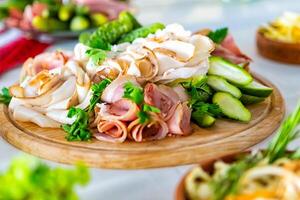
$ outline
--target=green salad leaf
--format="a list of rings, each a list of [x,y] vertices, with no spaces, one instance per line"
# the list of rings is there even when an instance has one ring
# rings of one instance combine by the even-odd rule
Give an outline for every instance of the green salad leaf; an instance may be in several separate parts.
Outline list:
[[[78,196],[75,191],[77,185],[85,185],[89,182],[90,178],[88,169],[82,165],[78,165],[72,169],[66,169],[58,167],[53,168],[31,157],[24,156],[13,160],[7,171],[0,173],[0,200],[63,200],[78,200]]]
[[[7,88],[2,88],[2,93],[0,93],[0,103],[2,103],[6,105],[8,105],[10,102],[12,98],[12,97],[9,92],[9,89]]]
[[[105,51],[101,49],[97,49],[94,48],[87,50],[86,53],[91,59],[95,65],[99,65],[106,59],[107,55],[106,51]]]
[[[140,104],[143,102],[144,96],[143,89],[141,87],[137,86],[130,82],[127,82],[124,86],[124,93],[123,97],[131,100],[137,104],[139,105]]]
[[[95,106],[99,101],[103,92],[107,86],[111,83],[111,80],[107,79],[102,80],[100,83],[94,84],[92,85],[91,89],[93,93],[91,100],[90,99],[89,112],[91,112],[94,108]]]
[[[228,33],[228,29],[226,26],[225,28],[221,28],[214,31],[211,31],[207,36],[214,42],[218,44],[222,43],[222,42],[226,37]]]
[[[87,141],[91,139],[91,134],[88,127],[89,125],[89,117],[88,113],[83,110],[79,108],[71,107],[68,113],[68,117],[71,118],[75,117],[76,118],[73,124],[71,125],[66,124],[62,125],[63,130],[67,133],[67,134],[65,138],[69,141]]]

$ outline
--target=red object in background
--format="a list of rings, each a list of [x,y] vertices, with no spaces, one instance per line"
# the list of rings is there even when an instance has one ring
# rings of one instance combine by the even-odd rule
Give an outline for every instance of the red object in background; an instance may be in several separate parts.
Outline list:
[[[13,68],[19,64],[21,64],[27,60],[28,58],[36,56],[38,54],[42,53],[45,49],[51,45],[50,43],[43,43],[36,40],[30,39],[28,39],[24,37],[20,37],[14,41],[2,47],[0,47],[0,75],[8,70],[12,69]]]

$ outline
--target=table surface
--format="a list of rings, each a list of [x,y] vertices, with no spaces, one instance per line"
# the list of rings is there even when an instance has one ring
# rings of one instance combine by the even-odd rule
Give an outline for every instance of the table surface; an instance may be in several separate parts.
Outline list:
[[[145,24],[147,24],[158,21],[166,23],[166,24],[176,22],[183,24],[186,28],[193,31],[207,27],[214,28],[228,26],[231,32],[235,37],[241,49],[255,60],[251,66],[251,70],[257,72],[273,82],[281,91],[285,99],[287,112],[291,112],[296,105],[300,95],[300,66],[290,65],[277,63],[260,57],[257,53],[255,43],[255,32],[258,26],[274,18],[286,10],[300,12],[300,0],[257,0],[250,3],[238,3],[238,0],[232,0],[233,3],[221,3],[217,1],[209,0],[205,1],[195,0],[181,1],[183,0],[137,0],[132,2],[136,9],[139,20]],[[90,183],[87,187],[78,189],[81,199],[86,200],[97,200],[101,199],[120,200],[135,200],[172,199],[176,185],[181,176],[192,166],[182,166],[178,167],[146,170],[115,170],[91,169],[92,179]],[[4,170],[9,164],[11,159],[23,153],[22,152],[8,144],[2,139],[0,139],[0,170]],[[4,86],[8,86],[15,82],[19,74],[20,68],[16,68],[0,76],[0,87]],[[19,33],[15,31],[11,31],[7,34],[0,37],[0,46],[14,38],[18,37]],[[71,50],[76,41],[68,41],[57,44],[48,50],[52,50],[58,48]],[[266,141],[252,148],[259,148],[264,147],[267,143]],[[295,142],[291,148],[299,146],[300,142]],[[53,162],[45,161],[52,165],[60,165]]]

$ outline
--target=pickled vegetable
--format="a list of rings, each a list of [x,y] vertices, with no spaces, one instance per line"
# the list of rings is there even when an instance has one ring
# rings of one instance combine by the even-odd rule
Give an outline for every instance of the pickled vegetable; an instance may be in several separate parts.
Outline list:
[[[232,94],[222,92],[218,92],[214,94],[213,99],[213,103],[217,104],[220,108],[222,110],[223,114],[229,118],[237,120],[244,122],[249,122],[251,119],[251,112],[236,98],[231,95]]]
[[[70,28],[72,31],[81,31],[86,29],[90,26],[90,22],[89,21],[86,17],[82,16],[78,16],[74,17],[71,21]]]
[[[62,5],[59,10],[58,12],[58,16],[60,20],[65,21],[66,21],[70,20],[72,16],[74,13],[74,6],[70,4],[66,5]]]
[[[108,20],[108,18],[104,15],[100,13],[95,13],[90,16],[92,21],[93,25],[97,27],[102,25],[106,23]]]
[[[234,84],[239,85],[246,85],[250,83],[253,79],[251,75],[245,70],[237,65],[234,64],[220,57],[217,57],[214,56],[210,57],[210,67],[208,73],[210,75],[215,75],[220,76],[224,78],[228,81]]]
[[[93,48],[97,48],[105,50],[109,50],[111,44],[115,44],[121,36],[133,30],[134,26],[135,22],[136,23],[134,18],[130,13],[126,12],[122,12],[121,14],[120,12],[119,18],[113,21],[106,23],[98,28],[94,33],[92,33],[89,39],[85,45],[89,46]]]

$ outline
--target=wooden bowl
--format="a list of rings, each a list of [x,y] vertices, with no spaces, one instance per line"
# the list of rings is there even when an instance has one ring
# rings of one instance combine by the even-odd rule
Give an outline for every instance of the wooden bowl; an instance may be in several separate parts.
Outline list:
[[[256,38],[256,42],[258,51],[262,56],[267,58],[273,60],[285,63],[294,64],[300,64],[300,43],[290,43],[273,40],[266,37],[259,31],[257,31]]]
[[[212,173],[214,169],[214,165],[216,161],[222,161],[226,163],[232,163],[237,160],[237,158],[241,155],[249,154],[252,152],[250,151],[245,151],[242,153],[237,153],[224,156],[218,159],[214,159],[207,162],[203,164],[201,164],[202,169],[207,172],[210,173]],[[186,190],[185,192],[185,187],[184,183],[187,176],[191,171],[192,170],[191,168],[180,180],[180,182],[179,182],[175,191],[174,198],[176,200],[189,200],[187,197]],[[288,154],[293,153],[293,151],[288,151],[287,150]]]
[[[238,154],[241,155],[241,153],[234,153],[236,154],[232,154],[224,156],[223,157],[210,160],[202,164],[201,165],[202,169],[207,172],[210,173],[212,173],[214,169],[214,163],[217,161],[222,161],[226,163],[231,163],[235,161]],[[182,177],[178,185],[177,186],[174,196],[174,199],[177,200],[188,200],[187,195],[185,189],[185,180],[187,176],[191,171],[193,169],[191,169]],[[244,153],[248,153],[251,151],[247,151]]]

